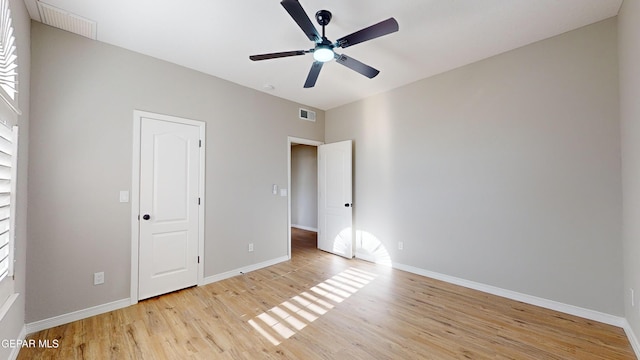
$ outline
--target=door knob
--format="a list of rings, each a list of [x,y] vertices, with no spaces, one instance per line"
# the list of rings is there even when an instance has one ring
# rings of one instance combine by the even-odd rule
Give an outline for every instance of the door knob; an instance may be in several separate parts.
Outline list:
[[[150,215],[149,214],[145,214],[144,216],[143,214],[143,218],[144,220],[148,220],[150,219]]]
[[[352,204],[350,203],[345,203],[345,205],[343,206],[348,207],[352,207]]]

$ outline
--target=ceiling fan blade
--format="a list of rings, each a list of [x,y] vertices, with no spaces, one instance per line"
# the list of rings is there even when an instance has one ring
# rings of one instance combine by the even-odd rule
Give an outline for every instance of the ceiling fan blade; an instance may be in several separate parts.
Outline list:
[[[336,54],[335,58],[337,63],[339,63],[367,77],[371,79],[372,78],[378,75],[380,71],[374,68],[359,61],[349,57],[345,55]]]
[[[304,88],[309,88],[314,87],[320,72],[324,63],[323,62],[315,61],[312,65],[312,66],[309,73],[304,85]]]
[[[344,48],[366,41],[392,33],[399,30],[399,26],[397,22],[393,17],[388,19],[343,37],[336,41],[336,46],[339,47]]]
[[[298,0],[282,0],[281,4],[287,11],[290,15],[303,31],[311,41],[318,42],[322,40],[319,33],[311,21],[302,7]]]
[[[256,55],[251,55],[249,58],[254,61],[264,60],[278,58],[294,56],[303,55],[307,53],[309,51],[302,50],[298,50],[296,51],[292,51],[273,53],[264,54]]]

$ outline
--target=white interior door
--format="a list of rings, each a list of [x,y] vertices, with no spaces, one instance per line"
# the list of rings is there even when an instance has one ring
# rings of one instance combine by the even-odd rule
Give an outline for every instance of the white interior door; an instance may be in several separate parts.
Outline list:
[[[349,258],[353,258],[355,246],[352,223],[352,140],[318,146],[318,249]]]
[[[198,214],[200,165],[199,138],[199,130],[197,126],[149,118],[141,118],[140,178],[139,267],[138,278],[138,298],[143,299],[188,287],[197,284],[198,274],[199,212]]]

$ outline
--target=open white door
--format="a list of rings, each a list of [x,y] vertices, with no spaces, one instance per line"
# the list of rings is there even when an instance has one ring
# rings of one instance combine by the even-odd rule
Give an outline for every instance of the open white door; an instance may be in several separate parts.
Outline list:
[[[188,287],[198,283],[199,210],[199,185],[200,172],[199,127],[191,125],[143,117],[141,121],[140,162],[139,277],[138,299],[143,299]]]
[[[352,222],[352,140],[318,146],[318,153],[318,249],[348,258],[353,258],[355,245],[354,240]]]

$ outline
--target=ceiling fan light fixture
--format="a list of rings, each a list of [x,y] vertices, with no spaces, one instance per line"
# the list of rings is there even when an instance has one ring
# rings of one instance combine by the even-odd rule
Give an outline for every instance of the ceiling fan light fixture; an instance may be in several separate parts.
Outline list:
[[[315,60],[321,62],[325,62],[329,61],[333,59],[335,55],[332,49],[328,46],[319,46],[313,51],[313,56]]]

